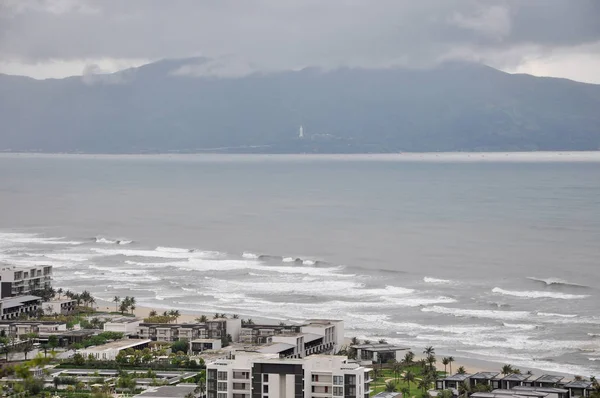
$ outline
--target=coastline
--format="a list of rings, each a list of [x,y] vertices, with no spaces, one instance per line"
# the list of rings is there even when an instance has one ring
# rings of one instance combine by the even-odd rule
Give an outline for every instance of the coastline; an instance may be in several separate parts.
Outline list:
[[[455,360],[452,367],[454,373],[462,365],[469,374],[474,374],[480,372],[497,372],[500,374],[503,366],[510,363],[510,361],[502,362],[452,355]],[[181,315],[177,320],[177,324],[195,323],[197,318],[205,314],[211,320],[214,314],[200,311],[180,311]],[[540,376],[544,374],[550,374],[571,377],[577,376],[576,374],[554,371],[547,371],[539,368],[531,367],[519,367],[522,373],[530,371],[536,376]],[[155,310],[160,314],[165,309],[153,308],[146,306],[136,306],[133,315],[138,318],[143,319],[149,316],[150,311]],[[109,302],[104,300],[98,300],[97,311],[114,312],[115,306]],[[436,367],[439,371],[444,371],[444,367],[441,363],[442,358],[449,355],[442,353],[436,353],[437,360]],[[424,355],[419,353],[421,347],[412,347],[411,349],[415,354],[415,360],[426,358]],[[276,321],[263,318],[252,318],[262,324],[276,324]],[[351,338],[347,333],[343,344],[349,344]]]

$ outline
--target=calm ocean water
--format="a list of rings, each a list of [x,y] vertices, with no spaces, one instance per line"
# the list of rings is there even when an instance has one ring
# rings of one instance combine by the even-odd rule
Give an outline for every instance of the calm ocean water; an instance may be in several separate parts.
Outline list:
[[[54,264],[57,286],[78,290],[88,289],[98,298],[110,300],[114,295],[134,295],[140,304],[160,308],[232,313],[285,321],[327,316],[344,319],[351,335],[384,338],[419,350],[432,343],[439,353],[497,361],[558,372],[600,376],[600,153],[560,154],[506,154],[318,156],[136,156],[0,155],[0,262],[19,264]]]

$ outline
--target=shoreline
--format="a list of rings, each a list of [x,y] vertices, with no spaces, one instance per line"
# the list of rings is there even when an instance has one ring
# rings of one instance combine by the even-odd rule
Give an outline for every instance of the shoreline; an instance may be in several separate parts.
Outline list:
[[[510,363],[510,361],[503,362],[460,356],[451,355],[455,360],[452,366],[453,373],[462,365],[470,375],[479,372],[497,372],[500,374],[503,366]],[[182,313],[175,324],[195,323],[197,318],[202,315],[206,315],[209,319],[213,318],[214,313],[207,313],[199,311],[179,311]],[[549,371],[534,367],[527,367],[517,366],[523,374],[530,370],[534,375],[539,377],[544,374],[550,374],[568,377],[579,376],[568,372]],[[160,308],[154,308],[142,305],[135,308],[133,315],[142,320],[149,316],[150,311],[155,310],[160,314],[162,312]],[[97,311],[114,312],[115,306],[108,301],[97,299]],[[441,352],[436,354],[437,361],[436,368],[440,371],[444,371],[444,367],[441,363],[442,358],[449,355]],[[264,318],[252,318],[262,324],[277,324],[277,321]],[[415,352],[415,361],[426,357],[416,351],[422,348],[412,347],[411,351]],[[344,341],[344,345],[349,344],[350,336],[346,333]],[[578,375],[582,376],[588,375]]]

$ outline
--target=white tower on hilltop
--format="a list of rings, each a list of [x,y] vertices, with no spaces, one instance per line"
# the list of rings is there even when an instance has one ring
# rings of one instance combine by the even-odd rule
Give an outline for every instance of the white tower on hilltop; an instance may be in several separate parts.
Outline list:
[[[300,139],[304,138],[304,133],[302,124],[299,128],[299,133],[298,138]]]

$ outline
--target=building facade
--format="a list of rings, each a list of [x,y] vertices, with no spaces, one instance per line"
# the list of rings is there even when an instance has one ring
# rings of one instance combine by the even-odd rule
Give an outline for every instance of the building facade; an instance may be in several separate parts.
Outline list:
[[[231,335],[232,341],[238,341],[240,335],[241,323],[241,319],[230,319],[225,318],[210,320],[204,323],[190,324],[168,324],[146,323],[140,323],[136,329],[138,337],[157,341],[172,342],[181,340],[185,340],[189,341],[197,339],[220,339]]]
[[[33,290],[40,290],[51,287],[52,270],[52,266],[47,265],[41,266],[19,267],[8,265],[4,265],[0,267],[0,299],[30,294]]]
[[[16,320],[23,316],[28,317],[34,315],[41,307],[42,302],[40,297],[28,295],[4,298],[0,300],[0,320]]]
[[[236,354],[235,359],[227,360],[219,360],[207,365],[207,398],[214,398],[318,398],[329,397],[352,398],[368,398],[370,393],[370,370],[355,363],[348,362],[347,358],[342,356],[322,355],[316,355],[300,359],[283,359],[274,354],[245,354]]]
[[[43,303],[43,309],[45,315],[68,315],[72,314],[75,310],[77,306],[76,300],[70,299],[63,299],[61,300],[54,300]]]

